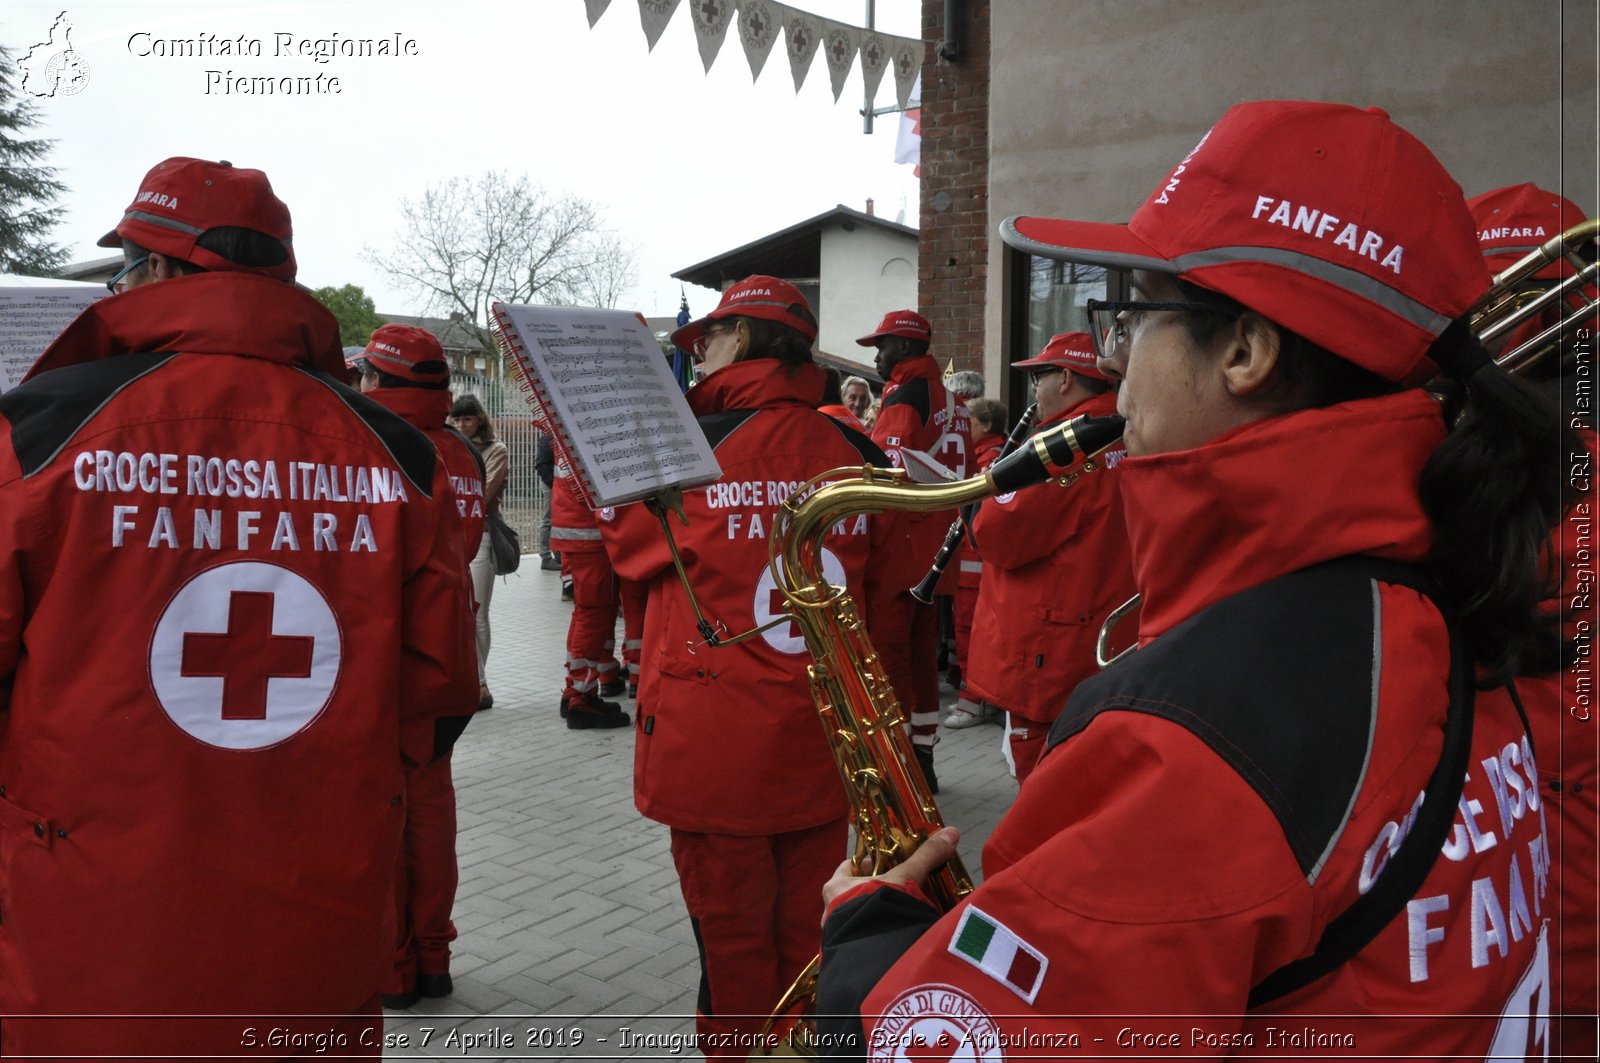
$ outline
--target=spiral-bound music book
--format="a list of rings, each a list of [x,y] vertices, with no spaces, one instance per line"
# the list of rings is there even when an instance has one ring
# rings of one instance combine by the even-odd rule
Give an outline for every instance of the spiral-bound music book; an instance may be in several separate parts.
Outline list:
[[[592,509],[643,499],[669,487],[686,488],[716,480],[722,473],[709,444],[676,381],[655,337],[637,314],[616,310],[495,303],[490,308],[497,337],[517,368],[520,385],[551,426],[557,451],[577,474],[579,488]]]

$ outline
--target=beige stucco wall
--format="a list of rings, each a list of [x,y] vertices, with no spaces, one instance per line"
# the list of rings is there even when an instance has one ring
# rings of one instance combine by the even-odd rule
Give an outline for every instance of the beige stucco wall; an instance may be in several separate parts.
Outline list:
[[[1432,148],[1469,194],[1526,180],[1563,192],[1593,215],[1596,210],[1596,0],[994,0],[992,6],[990,233],[1008,215],[1028,213],[1123,221],[1230,104],[1252,98],[1300,98],[1380,106]],[[1003,244],[990,240],[985,372],[996,373],[1002,359]]]
[[[820,288],[817,311],[819,323],[818,347],[823,351],[870,366],[873,352],[856,344],[855,339],[872,331],[887,311],[917,306],[917,239],[913,236],[860,224],[849,232],[836,223],[823,232],[820,247]]]

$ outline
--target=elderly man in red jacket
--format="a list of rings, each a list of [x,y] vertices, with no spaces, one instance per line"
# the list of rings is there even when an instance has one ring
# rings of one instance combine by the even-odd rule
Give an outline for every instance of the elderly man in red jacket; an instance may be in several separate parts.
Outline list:
[[[424,434],[346,386],[337,321],[292,281],[296,272],[289,213],[261,171],[178,157],[152,168],[105,245],[125,255],[111,296],[85,311],[47,350],[22,385],[0,396],[0,1040],[7,1056],[176,1058],[295,1054],[314,1036],[342,1055],[381,1054],[380,988],[394,946],[385,917],[405,813],[404,770],[445,753],[476,704],[476,673],[457,517],[447,469]]]
[[[1099,474],[1080,477],[1065,487],[1055,481],[986,501],[974,524],[986,567],[975,610],[967,681],[978,697],[1007,711],[1007,754],[1019,783],[1030,774],[1043,749],[1048,730],[1078,682],[1096,673],[1095,647],[1100,624],[1112,610],[1134,595],[1130,554],[1116,471],[1108,468]],[[1117,395],[1097,365],[1091,338],[1086,332],[1055,335],[1038,355],[1012,365],[1029,373],[1038,407],[1036,431],[1044,431],[1077,416],[1114,414]],[[1122,453],[1115,450],[1105,458],[1108,466]]]

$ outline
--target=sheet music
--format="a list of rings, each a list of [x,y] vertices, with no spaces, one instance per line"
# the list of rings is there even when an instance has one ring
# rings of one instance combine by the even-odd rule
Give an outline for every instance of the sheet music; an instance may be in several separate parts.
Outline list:
[[[674,378],[657,341],[637,316],[625,310],[495,304],[496,319],[515,334],[514,354],[554,419],[586,478],[596,508],[644,498],[668,486],[690,486],[713,481],[721,475],[720,466]]]
[[[0,394],[16,386],[43,352],[85,307],[109,294],[102,286],[29,287],[0,287]]]

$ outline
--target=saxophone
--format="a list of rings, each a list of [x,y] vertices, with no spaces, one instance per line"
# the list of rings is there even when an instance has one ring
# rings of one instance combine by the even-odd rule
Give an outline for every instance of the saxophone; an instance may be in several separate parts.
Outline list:
[[[822,569],[822,541],[831,528],[849,515],[887,511],[936,512],[1052,479],[1066,486],[1101,467],[1100,455],[1122,437],[1123,418],[1085,416],[1034,436],[980,475],[950,484],[909,483],[903,471],[870,467],[839,469],[815,477],[783,503],[769,544],[771,568],[815,662],[809,668],[810,689],[851,805],[854,830],[854,864],[859,872],[878,876],[900,863],[944,823],[912,752],[903,714],[852,597],[827,581]],[[816,1056],[814,1010],[820,955],[791,986],[757,1039],[755,1055]],[[928,897],[946,911],[974,889],[972,879],[956,855],[923,885]]]

